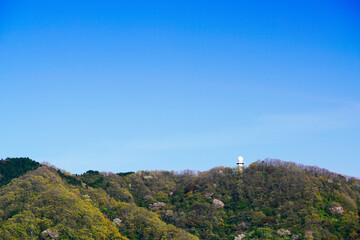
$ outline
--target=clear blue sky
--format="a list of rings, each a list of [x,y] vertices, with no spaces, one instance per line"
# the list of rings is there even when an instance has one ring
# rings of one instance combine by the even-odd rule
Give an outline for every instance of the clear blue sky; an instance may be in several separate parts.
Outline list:
[[[74,173],[80,173],[90,169],[115,172],[159,169],[170,170],[192,169],[206,170],[216,166],[235,166],[237,155],[243,155],[247,164],[259,159],[273,158],[326,168],[339,173],[360,177],[360,3],[354,0],[298,1],[56,1],[11,1],[1,0],[0,8],[0,158],[26,156],[40,162],[46,161]]]

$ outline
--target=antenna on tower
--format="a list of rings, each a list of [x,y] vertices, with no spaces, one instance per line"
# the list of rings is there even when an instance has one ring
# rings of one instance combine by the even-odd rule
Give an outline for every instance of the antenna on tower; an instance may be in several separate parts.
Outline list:
[[[241,156],[240,156],[236,159],[239,160],[235,163],[238,165],[238,169],[240,173],[242,173],[244,168],[244,158]]]

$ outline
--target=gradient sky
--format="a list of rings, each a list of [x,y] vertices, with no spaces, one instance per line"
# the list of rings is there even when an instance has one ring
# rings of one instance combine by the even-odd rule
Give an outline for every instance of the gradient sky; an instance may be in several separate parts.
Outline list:
[[[343,174],[360,177],[360,4],[356,0],[296,1],[58,1],[0,1],[0,158],[26,156],[40,162],[46,161],[74,173],[81,173],[90,169],[116,172],[146,170],[179,170],[186,169],[207,170],[216,166],[234,166],[238,155],[243,155],[247,164],[259,159],[274,158],[309,165],[315,165]]]

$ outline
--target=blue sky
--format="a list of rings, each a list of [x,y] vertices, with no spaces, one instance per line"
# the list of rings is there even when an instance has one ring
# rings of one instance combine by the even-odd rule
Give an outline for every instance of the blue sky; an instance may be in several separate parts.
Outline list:
[[[2,0],[0,6],[0,158],[26,156],[40,162],[46,161],[76,174],[91,169],[116,172],[159,169],[170,170],[192,169],[206,170],[216,166],[235,166],[237,155],[243,155],[247,164],[259,159],[274,158],[309,165],[315,165],[340,173],[360,177],[360,4],[353,0],[331,1],[69,1],[10,1]]]

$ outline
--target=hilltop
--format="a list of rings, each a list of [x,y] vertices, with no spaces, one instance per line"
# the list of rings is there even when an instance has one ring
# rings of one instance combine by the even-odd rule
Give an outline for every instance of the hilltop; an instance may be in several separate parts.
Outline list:
[[[203,172],[185,171],[179,173],[166,171],[144,171],[120,173],[109,173],[90,170],[80,175],[73,175],[63,170],[41,164],[27,158],[8,158],[0,162],[0,239],[232,239],[360,239],[359,211],[360,207],[360,179],[348,177],[319,168],[274,160],[258,161],[247,167],[242,174],[232,168],[218,167]]]

